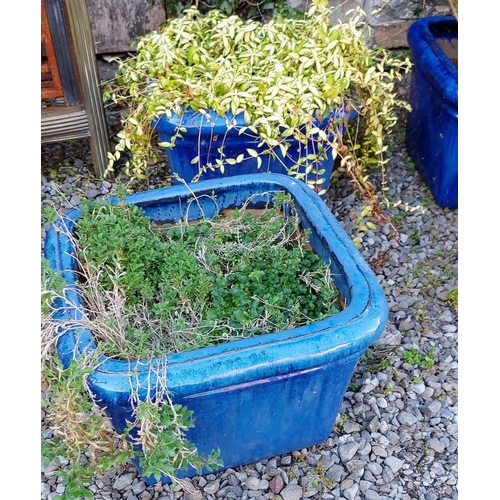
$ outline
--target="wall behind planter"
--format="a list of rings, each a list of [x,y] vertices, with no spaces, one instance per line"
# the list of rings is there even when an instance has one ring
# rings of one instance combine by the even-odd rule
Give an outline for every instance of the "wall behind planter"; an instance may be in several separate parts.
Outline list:
[[[167,8],[168,0],[87,0],[90,19],[96,54],[120,53],[129,51],[136,37],[158,28],[166,19],[170,13]],[[407,48],[406,33],[409,26],[413,21],[423,16],[452,14],[446,0],[328,0],[331,6],[343,4],[335,17],[342,18],[349,9],[359,6],[367,13],[370,25],[373,29],[373,34],[371,42],[385,48]],[[303,11],[307,9],[311,0],[287,0],[290,5]],[[382,6],[382,11],[377,14],[372,14]]]
[[[452,13],[447,0],[329,0],[329,6],[341,5],[333,19],[345,19],[347,11],[359,6],[367,15],[368,21],[373,31],[371,43],[388,49],[407,48],[406,32],[411,23],[420,17],[434,15],[447,15]],[[291,6],[304,11],[309,4],[311,0],[287,0]]]
[[[157,28],[166,21],[166,12],[163,0],[87,0],[88,8],[96,54],[119,53],[129,51],[135,38]]]

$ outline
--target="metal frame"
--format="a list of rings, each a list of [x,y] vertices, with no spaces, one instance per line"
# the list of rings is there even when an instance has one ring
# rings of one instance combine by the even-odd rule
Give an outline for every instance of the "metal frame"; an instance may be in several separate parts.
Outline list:
[[[71,99],[70,106],[53,107],[42,109],[41,126],[41,142],[54,142],[80,138],[90,137],[91,149],[94,165],[95,174],[99,177],[103,176],[108,163],[109,140],[105,115],[103,106],[93,40],[87,6],[85,0],[45,0],[49,22],[57,20],[59,29],[58,33],[64,33],[65,27],[61,28],[59,24],[67,24],[62,16],[66,10],[69,27],[69,35],[67,39],[56,45],[66,52],[72,48],[78,73],[82,97],[80,104]],[[71,64],[65,64],[61,72],[64,88],[64,67],[69,68]],[[78,87],[73,84],[73,91],[78,91]]]

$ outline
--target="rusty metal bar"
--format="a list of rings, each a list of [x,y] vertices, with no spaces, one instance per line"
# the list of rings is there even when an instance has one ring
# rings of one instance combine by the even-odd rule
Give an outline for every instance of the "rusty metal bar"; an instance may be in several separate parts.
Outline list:
[[[71,49],[71,36],[68,30],[63,0],[44,0],[44,5],[51,37],[57,62],[58,70],[61,81],[65,99],[68,106],[76,105],[82,102],[82,98],[76,72],[76,67]],[[72,0],[66,3],[72,3]]]

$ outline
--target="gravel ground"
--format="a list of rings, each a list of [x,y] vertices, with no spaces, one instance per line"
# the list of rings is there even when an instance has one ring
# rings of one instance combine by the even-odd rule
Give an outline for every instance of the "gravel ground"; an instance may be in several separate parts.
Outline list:
[[[393,137],[387,175],[392,198],[425,209],[408,212],[398,207],[386,211],[393,216],[393,225],[380,226],[361,235],[355,230],[355,220],[362,208],[346,179],[338,176],[327,195],[326,202],[349,236],[362,236],[362,254],[370,264],[386,294],[390,312],[388,324],[381,338],[360,360],[340,409],[337,421],[328,439],[310,448],[295,451],[245,466],[191,479],[192,492],[169,486],[147,487],[132,465],[98,478],[89,487],[97,500],[122,499],[127,500],[174,499],[188,500],[238,498],[297,500],[303,498],[361,500],[397,499],[446,500],[458,498],[458,326],[457,313],[448,300],[449,291],[458,288],[458,210],[439,209],[408,157],[404,145],[404,112]],[[119,175],[113,183],[94,178],[88,140],[42,145],[41,206],[49,204],[65,209],[79,204],[82,199],[104,196],[123,178]],[[41,498],[50,500],[65,490],[52,467],[41,473]],[[168,166],[163,155],[153,169],[149,181],[136,186],[137,191],[170,184]],[[426,367],[407,357],[412,348],[429,357],[431,366]],[[107,113],[111,129],[118,123],[118,113],[110,108]],[[407,90],[407,82],[398,89],[404,95]],[[46,228],[42,221],[42,247]]]

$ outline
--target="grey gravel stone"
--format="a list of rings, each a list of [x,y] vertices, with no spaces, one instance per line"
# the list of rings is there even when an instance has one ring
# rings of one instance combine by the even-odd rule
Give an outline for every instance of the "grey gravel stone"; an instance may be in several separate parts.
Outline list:
[[[360,429],[360,427],[358,423],[350,421],[349,421],[344,424],[344,429],[343,427],[344,432],[349,433],[358,432]]]
[[[426,416],[429,417],[433,417],[437,415],[441,409],[441,405],[438,401],[434,401],[420,407],[420,411]]]
[[[207,494],[211,495],[215,494],[218,490],[220,485],[220,481],[218,479],[207,484],[203,489],[203,491]]]
[[[338,451],[340,459],[345,463],[349,461],[355,454],[356,452],[359,448],[359,444],[355,442],[350,442],[339,446]]]
[[[403,411],[398,414],[398,421],[403,425],[411,426],[415,424],[418,420],[418,417],[408,412],[404,411]]]
[[[94,189],[89,189],[85,191],[85,194],[86,198],[91,199],[91,200],[96,198],[100,195],[103,194],[100,190]]]
[[[340,482],[342,478],[346,476],[347,475],[347,471],[342,466],[338,465],[333,465],[327,470],[326,475],[328,478],[332,479],[336,482]]]
[[[263,479],[259,481],[258,489],[261,490],[267,490],[269,487],[269,481],[265,479]]]
[[[431,448],[437,452],[440,453],[444,452],[446,445],[442,442],[437,439],[437,438],[433,438],[428,441],[430,448]]]
[[[387,450],[386,448],[382,446],[377,445],[372,447],[372,451],[376,456],[383,457],[383,458],[387,457]]]
[[[245,485],[248,489],[253,490],[258,490],[259,488],[259,479],[256,477],[250,477],[245,481]]]
[[[375,491],[371,489],[364,492],[364,496],[365,500],[381,500],[382,497]]]
[[[123,475],[117,478],[112,487],[118,490],[123,490],[132,484],[136,476],[135,474],[131,473],[129,474]]]
[[[362,460],[352,460],[348,462],[347,461],[346,467],[349,472],[351,474],[361,469],[366,465],[366,461]]]
[[[145,482],[141,480],[136,484],[133,486],[132,490],[134,494],[138,495],[142,493],[146,488],[146,486]]]
[[[359,485],[355,482],[351,487],[344,490],[343,494],[347,500],[355,500],[357,494],[359,490]]]
[[[296,484],[289,484],[281,491],[280,496],[281,496],[283,500],[300,500],[302,497],[302,487]]]
[[[384,461],[385,464],[390,467],[390,468],[393,473],[397,473],[402,466],[404,462],[400,459],[394,456],[388,456]]]
[[[203,498],[203,494],[201,491],[197,490],[192,490],[194,491],[189,491],[185,493],[186,499],[187,500],[202,500]]]

